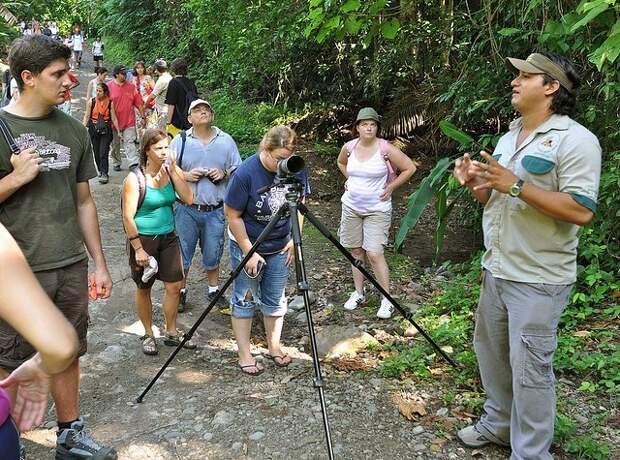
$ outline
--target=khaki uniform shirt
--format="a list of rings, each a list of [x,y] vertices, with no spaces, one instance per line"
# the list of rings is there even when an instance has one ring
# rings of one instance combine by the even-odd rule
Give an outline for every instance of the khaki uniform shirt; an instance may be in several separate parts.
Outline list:
[[[481,263],[494,277],[519,282],[552,284],[557,285],[573,283],[576,279],[576,259],[579,226],[558,220],[545,215],[518,198],[493,190],[485,207],[483,215],[483,229],[486,252]],[[600,177],[601,159],[601,148],[596,137],[584,127],[567,116],[553,115],[540,126],[517,148],[516,141],[522,125],[522,118],[515,120],[510,126],[510,130],[500,140],[493,155],[501,164],[526,182],[548,191],[568,193],[580,204],[595,212]]]

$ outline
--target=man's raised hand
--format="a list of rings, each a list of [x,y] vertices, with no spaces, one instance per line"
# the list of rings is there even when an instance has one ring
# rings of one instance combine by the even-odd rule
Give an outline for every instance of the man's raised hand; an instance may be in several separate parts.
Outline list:
[[[24,149],[19,155],[11,155],[10,161],[14,169],[13,173],[19,180],[22,184],[26,184],[32,181],[39,173],[41,168],[40,165],[44,160],[36,153],[34,148]]]

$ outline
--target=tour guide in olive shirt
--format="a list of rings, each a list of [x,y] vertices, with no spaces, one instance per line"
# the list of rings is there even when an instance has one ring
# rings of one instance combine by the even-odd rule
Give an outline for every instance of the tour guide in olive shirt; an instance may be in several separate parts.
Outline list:
[[[461,184],[469,188],[477,200],[484,204],[483,228],[486,251],[482,261],[484,276],[476,319],[474,345],[487,398],[481,420],[459,431],[456,436],[468,447],[480,447],[490,443],[511,446],[511,460],[545,460],[553,458],[549,451],[553,438],[556,400],[553,367],[553,356],[557,346],[556,330],[576,276],[576,256],[579,226],[587,225],[594,217],[600,177],[601,150],[597,137],[571,118],[580,81],[570,62],[561,56],[533,53],[525,60],[509,58],[508,63],[518,74],[512,82],[512,105],[521,115],[500,140],[492,156],[483,151],[486,162],[471,161],[468,154],[456,162],[454,174]]]
[[[10,67],[19,87],[20,97],[17,103],[0,111],[0,116],[8,124],[16,141],[19,154],[13,154],[8,144],[0,136],[0,223],[4,224],[24,253],[39,282],[53,302],[75,328],[80,342],[79,355],[86,353],[86,337],[88,325],[88,261],[84,245],[92,257],[95,269],[92,276],[98,298],[109,298],[112,284],[102,250],[97,212],[87,181],[97,175],[88,133],[79,121],[55,108],[71,85],[68,61],[71,54],[70,49],[58,41],[44,35],[33,35],[15,40],[9,52]],[[51,391],[55,404],[58,426],[56,448],[56,459],[112,460],[117,458],[115,449],[97,443],[84,429],[84,423],[79,411],[79,362],[77,358],[67,369],[51,378]],[[7,323],[0,321],[0,378],[35,354],[35,350]],[[31,392],[44,391],[31,385]]]

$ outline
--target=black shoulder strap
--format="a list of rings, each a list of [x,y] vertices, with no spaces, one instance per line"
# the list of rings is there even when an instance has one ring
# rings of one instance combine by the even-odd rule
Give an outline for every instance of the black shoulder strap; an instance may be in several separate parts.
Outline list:
[[[182,161],[186,144],[187,134],[185,130],[184,130],[180,132],[180,135],[182,140],[182,144],[180,153],[178,158],[177,161],[178,166],[182,169]]]
[[[95,103],[95,98],[92,98],[91,101],[89,117],[89,120],[93,119],[92,118],[92,114],[94,109]]]
[[[18,155],[20,152],[20,150],[9,127],[5,120],[0,115],[0,130],[3,137],[9,146],[12,154]]]

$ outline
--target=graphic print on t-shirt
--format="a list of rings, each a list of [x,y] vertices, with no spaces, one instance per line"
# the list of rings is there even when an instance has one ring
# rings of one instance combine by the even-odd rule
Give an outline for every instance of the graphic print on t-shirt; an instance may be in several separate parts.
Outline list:
[[[68,169],[71,164],[71,153],[70,148],[64,145],[56,143],[42,136],[31,133],[23,133],[16,138],[16,142],[21,151],[33,147],[40,157],[45,160],[41,164],[41,171],[44,172],[52,170],[61,170]]]

